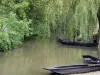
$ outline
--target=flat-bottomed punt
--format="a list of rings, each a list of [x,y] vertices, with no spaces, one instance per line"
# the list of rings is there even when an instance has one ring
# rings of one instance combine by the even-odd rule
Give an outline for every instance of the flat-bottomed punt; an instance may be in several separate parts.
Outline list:
[[[58,43],[59,42],[62,44],[75,46],[83,46],[90,47],[97,46],[99,44],[97,43],[85,42],[73,41],[72,41],[65,39],[58,39]]]
[[[50,71],[53,73],[64,74],[69,74],[80,73],[84,73],[96,71],[100,70],[100,64],[89,64],[87,65],[78,65],[64,66],[53,67],[43,68],[44,69]]]
[[[100,64],[100,59],[89,55],[83,55],[83,58],[85,62],[95,64]]]

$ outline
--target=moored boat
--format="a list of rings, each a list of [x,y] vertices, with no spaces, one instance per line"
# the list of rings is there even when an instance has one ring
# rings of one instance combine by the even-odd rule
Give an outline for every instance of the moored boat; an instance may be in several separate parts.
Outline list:
[[[89,55],[83,55],[83,58],[85,62],[95,64],[100,64],[100,59]]]
[[[83,46],[90,47],[97,46],[99,44],[97,43],[85,42],[73,41],[72,41],[65,39],[58,39],[58,43],[59,42],[66,45],[79,46]]]
[[[100,64],[89,64],[87,65],[78,65],[64,66],[52,67],[42,68],[49,71],[50,71],[54,73],[63,74],[69,74],[80,73],[84,73],[96,71],[100,70]]]

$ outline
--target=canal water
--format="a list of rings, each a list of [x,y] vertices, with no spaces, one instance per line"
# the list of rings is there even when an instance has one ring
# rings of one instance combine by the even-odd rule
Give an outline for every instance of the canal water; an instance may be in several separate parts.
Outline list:
[[[92,48],[86,47],[67,46],[61,44],[54,40],[31,40],[27,42],[24,42],[24,44],[13,50],[6,53],[1,53],[0,56],[0,75],[51,75],[49,71],[46,71],[42,69],[43,67],[58,66],[65,65],[80,64],[84,64],[84,62],[82,58],[82,55],[86,54],[98,57],[98,53],[97,48],[93,47]]]

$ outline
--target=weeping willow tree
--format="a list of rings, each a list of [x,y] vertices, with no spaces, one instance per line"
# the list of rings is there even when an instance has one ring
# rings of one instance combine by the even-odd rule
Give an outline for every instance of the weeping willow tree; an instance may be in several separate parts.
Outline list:
[[[97,26],[98,21],[97,17],[97,13],[100,1],[98,0],[73,0],[75,1],[71,0],[49,0],[47,5],[46,6],[45,10],[46,12],[45,11],[46,17],[45,15],[47,29],[48,31],[48,35],[51,36],[49,35],[53,32],[52,31],[57,33],[59,35],[57,35],[58,37],[63,36],[69,39],[77,39],[77,37],[81,35],[82,36],[82,40],[85,41],[91,41],[93,34],[93,33],[95,30]]]

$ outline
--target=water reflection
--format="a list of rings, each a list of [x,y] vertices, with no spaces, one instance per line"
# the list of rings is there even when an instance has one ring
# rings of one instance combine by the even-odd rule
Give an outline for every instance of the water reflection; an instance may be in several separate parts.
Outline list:
[[[97,49],[95,48],[82,47],[68,46],[64,46],[54,41],[50,40],[38,40],[34,41],[32,40],[28,42],[27,42],[18,48],[10,52],[2,54],[0,58],[1,62],[0,60],[0,75],[54,75],[56,74],[51,74],[51,73],[42,69],[43,67],[56,66],[64,65],[79,64],[84,64],[83,62],[82,55],[87,54],[94,56],[98,57],[97,56]]]

